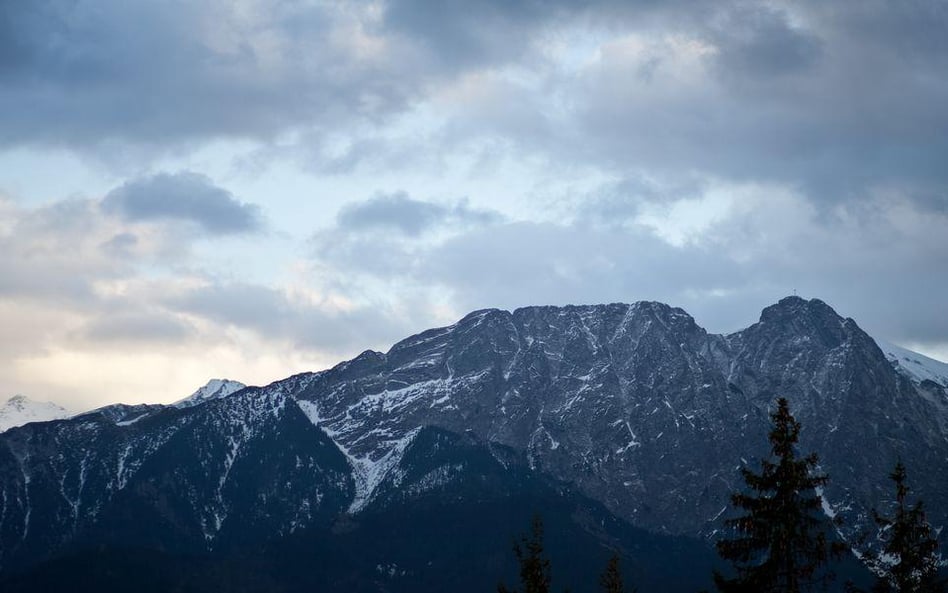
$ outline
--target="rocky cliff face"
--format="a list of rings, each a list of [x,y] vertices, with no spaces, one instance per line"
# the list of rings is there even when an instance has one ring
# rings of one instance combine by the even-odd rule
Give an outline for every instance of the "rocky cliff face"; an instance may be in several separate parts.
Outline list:
[[[946,501],[936,482],[923,483],[938,468],[945,468],[946,438],[933,397],[920,397],[920,387],[895,371],[876,344],[850,319],[843,319],[822,301],[788,298],[764,310],[759,323],[729,336],[708,335],[683,311],[658,303],[580,307],[532,307],[510,312],[492,310],[473,313],[452,327],[423,333],[395,345],[388,354],[369,352],[318,377],[299,397],[319,425],[360,465],[394,454],[416,426],[435,425],[456,432],[467,431],[525,452],[535,470],[573,484],[620,516],[646,528],[675,533],[707,532],[725,507],[728,493],[738,487],[736,467],[766,454],[767,413],[777,396],[786,396],[804,426],[802,448],[819,452],[833,480],[826,493],[828,501],[858,524],[869,507],[885,495],[886,476],[898,457],[911,461],[916,486],[940,509]]]
[[[621,304],[477,311],[449,327],[430,330],[396,344],[388,353],[368,352],[324,372],[296,376],[263,388],[251,388],[186,407],[157,406],[12,429],[0,437],[0,559],[5,569],[34,561],[64,547],[99,541],[128,541],[168,549],[211,550],[250,544],[303,528],[344,529],[344,518],[380,512],[393,501],[437,494],[478,474],[477,466],[457,460],[436,464],[437,441],[425,436],[426,456],[413,449],[429,427],[463,436],[504,466],[571,487],[628,523],[658,532],[696,536],[712,534],[726,508],[728,494],[740,486],[737,468],[766,454],[768,411],[777,396],[786,396],[803,427],[802,450],[818,452],[832,480],[826,491],[827,511],[841,513],[852,531],[864,524],[869,510],[888,495],[887,475],[898,457],[905,461],[916,492],[926,499],[931,518],[938,525],[948,521],[948,496],[938,476],[948,475],[947,387],[898,372],[868,334],[820,301],[790,297],[764,310],[759,323],[730,336],[708,334],[684,311],[658,303]]]

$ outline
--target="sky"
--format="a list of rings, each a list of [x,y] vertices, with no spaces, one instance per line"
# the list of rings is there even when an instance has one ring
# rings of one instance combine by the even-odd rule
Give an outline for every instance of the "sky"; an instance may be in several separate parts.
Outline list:
[[[79,410],[115,402],[169,402],[187,395],[214,376],[260,385],[298,372],[325,369],[366,349],[384,350],[403,337],[454,321],[474,309],[655,300],[682,307],[710,332],[734,332],[756,321],[761,309],[790,294],[822,299],[877,337],[948,361],[948,6],[941,0],[882,1],[422,0],[312,2],[304,0],[32,0],[0,3],[0,399],[19,393]]]

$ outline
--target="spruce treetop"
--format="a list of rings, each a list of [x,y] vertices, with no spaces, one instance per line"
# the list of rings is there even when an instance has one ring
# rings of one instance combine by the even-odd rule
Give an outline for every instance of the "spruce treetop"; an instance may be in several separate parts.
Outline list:
[[[780,398],[771,417],[772,426],[769,436],[772,458],[762,460],[759,474],[744,466],[740,471],[748,490],[732,494],[731,502],[742,514],[725,522],[735,537],[717,542],[718,555],[732,563],[736,576],[730,579],[716,572],[714,576],[718,589],[724,593],[741,591],[799,593],[825,582],[830,573],[821,570],[827,563],[835,548],[829,544],[826,532],[826,521],[821,512],[822,500],[816,489],[828,483],[828,475],[817,472],[818,457],[815,452],[800,458],[797,448],[801,426],[791,413],[787,399]]]

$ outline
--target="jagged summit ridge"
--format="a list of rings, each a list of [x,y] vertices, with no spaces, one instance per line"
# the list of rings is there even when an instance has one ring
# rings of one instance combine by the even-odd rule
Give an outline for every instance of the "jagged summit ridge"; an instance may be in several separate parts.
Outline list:
[[[745,441],[761,443],[768,407],[779,394],[787,396],[811,431],[807,443],[831,450],[826,459],[846,466],[854,481],[860,470],[836,454],[838,443],[855,446],[856,434],[877,439],[880,428],[906,439],[944,440],[924,405],[899,382],[875,343],[853,320],[840,317],[823,301],[789,297],[764,310],[759,323],[728,336],[708,334],[686,312],[658,303],[522,308],[511,312],[493,309],[472,312],[452,326],[430,330],[397,343],[387,354],[369,352],[322,375],[300,399],[311,399],[319,408],[320,424],[341,447],[363,458],[383,458],[417,425],[433,425],[457,432],[468,431],[526,452],[535,468],[576,484],[620,514],[654,528],[678,532],[716,515],[729,487],[725,477],[733,470],[733,459],[710,451],[738,451]],[[865,405],[880,418],[854,422],[855,432],[838,432],[856,405]],[[911,408],[920,425],[904,427],[893,421],[893,401]],[[875,465],[895,458],[895,449],[879,449]],[[700,509],[696,513],[680,512],[681,499]],[[850,494],[829,489],[827,496],[845,500]],[[696,500],[693,478],[706,485]],[[669,472],[659,468],[670,463],[677,469]],[[903,442],[895,448],[907,452]]]
[[[226,397],[247,387],[245,384],[227,379],[211,379],[203,386],[189,396],[171,404],[177,407],[188,407],[219,398]]]
[[[832,348],[842,343],[855,332],[858,327],[853,319],[840,317],[830,306],[818,299],[807,300],[797,296],[786,297],[763,310],[758,324],[739,333],[743,333],[750,330],[778,332],[800,339],[814,340],[824,347]]]

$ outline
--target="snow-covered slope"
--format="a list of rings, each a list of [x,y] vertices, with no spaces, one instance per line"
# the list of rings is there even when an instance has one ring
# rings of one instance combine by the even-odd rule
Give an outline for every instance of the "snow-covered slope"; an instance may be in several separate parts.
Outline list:
[[[33,401],[23,395],[14,395],[0,409],[0,432],[32,422],[39,422],[66,418],[73,415],[73,413],[54,403]]]
[[[927,379],[948,388],[948,364],[876,338],[876,342],[887,358],[897,370],[906,375],[917,383]]]
[[[228,396],[246,387],[245,384],[227,379],[211,379],[208,383],[200,388],[189,396],[172,404],[176,407],[182,408],[196,405],[211,400]]]

